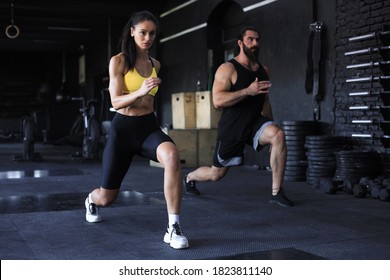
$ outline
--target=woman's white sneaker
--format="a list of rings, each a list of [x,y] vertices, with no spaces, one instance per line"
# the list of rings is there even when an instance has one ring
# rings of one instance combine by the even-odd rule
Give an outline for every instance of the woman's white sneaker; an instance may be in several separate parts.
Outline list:
[[[99,209],[98,206],[91,201],[89,197],[90,196],[89,194],[85,201],[86,215],[86,221],[93,223],[101,222],[101,217],[99,213]]]
[[[175,249],[181,249],[188,248],[189,244],[188,239],[184,236],[180,226],[177,222],[170,227],[168,227],[164,236],[164,242],[170,244],[171,247]]]

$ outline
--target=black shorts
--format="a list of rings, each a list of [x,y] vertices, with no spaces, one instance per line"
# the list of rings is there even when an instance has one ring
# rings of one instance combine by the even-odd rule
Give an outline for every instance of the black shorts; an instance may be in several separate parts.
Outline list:
[[[255,124],[252,130],[248,139],[242,140],[230,140],[218,139],[216,145],[214,153],[213,162],[213,166],[220,167],[224,167],[241,165],[243,162],[243,158],[245,146],[249,145],[253,147],[255,151],[259,151],[262,147],[259,143],[259,140],[265,128],[269,125],[275,125],[277,124],[267,117],[262,116]]]
[[[154,161],[158,161],[156,153],[157,147],[164,142],[173,142],[173,140],[161,130],[153,113],[143,116],[128,116],[116,113],[112,121],[108,140],[104,149],[102,163],[102,173],[101,186],[106,189],[116,189],[120,188],[122,182],[129,168],[135,154]]]

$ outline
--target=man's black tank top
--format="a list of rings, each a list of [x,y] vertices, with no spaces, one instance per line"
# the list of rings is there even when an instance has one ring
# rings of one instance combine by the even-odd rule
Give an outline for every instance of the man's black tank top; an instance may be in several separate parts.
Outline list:
[[[224,108],[218,126],[218,140],[222,140],[247,141],[250,135],[252,128],[257,120],[261,117],[264,101],[264,94],[260,94],[255,96],[248,96],[231,107]],[[248,87],[257,77],[259,81],[266,80],[270,80],[263,66],[259,62],[259,67],[257,71],[250,71],[234,59],[228,61],[233,64],[237,73],[237,80],[230,90],[231,93]]]

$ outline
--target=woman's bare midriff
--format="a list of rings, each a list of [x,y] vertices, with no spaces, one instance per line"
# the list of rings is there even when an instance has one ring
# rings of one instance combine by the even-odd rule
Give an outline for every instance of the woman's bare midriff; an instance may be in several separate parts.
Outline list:
[[[154,112],[154,97],[149,95],[146,95],[141,98],[130,106],[117,110],[118,113],[129,116],[140,116],[149,114],[153,112]]]

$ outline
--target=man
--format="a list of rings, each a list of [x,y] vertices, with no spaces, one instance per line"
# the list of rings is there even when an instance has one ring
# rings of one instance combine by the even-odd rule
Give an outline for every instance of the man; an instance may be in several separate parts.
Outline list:
[[[259,32],[253,27],[245,27],[236,39],[239,52],[233,59],[221,65],[216,72],[213,87],[213,102],[215,107],[223,110],[218,126],[217,140],[212,167],[202,166],[184,177],[184,182],[187,194],[199,195],[195,181],[218,181],[226,175],[230,167],[242,164],[245,145],[249,144],[258,152],[264,145],[270,145],[270,161],[272,172],[272,195],[269,202],[284,206],[294,206],[293,202],[285,196],[282,187],[286,158],[286,148],[284,131],[272,121],[272,110],[268,95],[271,84],[269,80],[268,68],[259,63],[257,58],[259,50]]]

